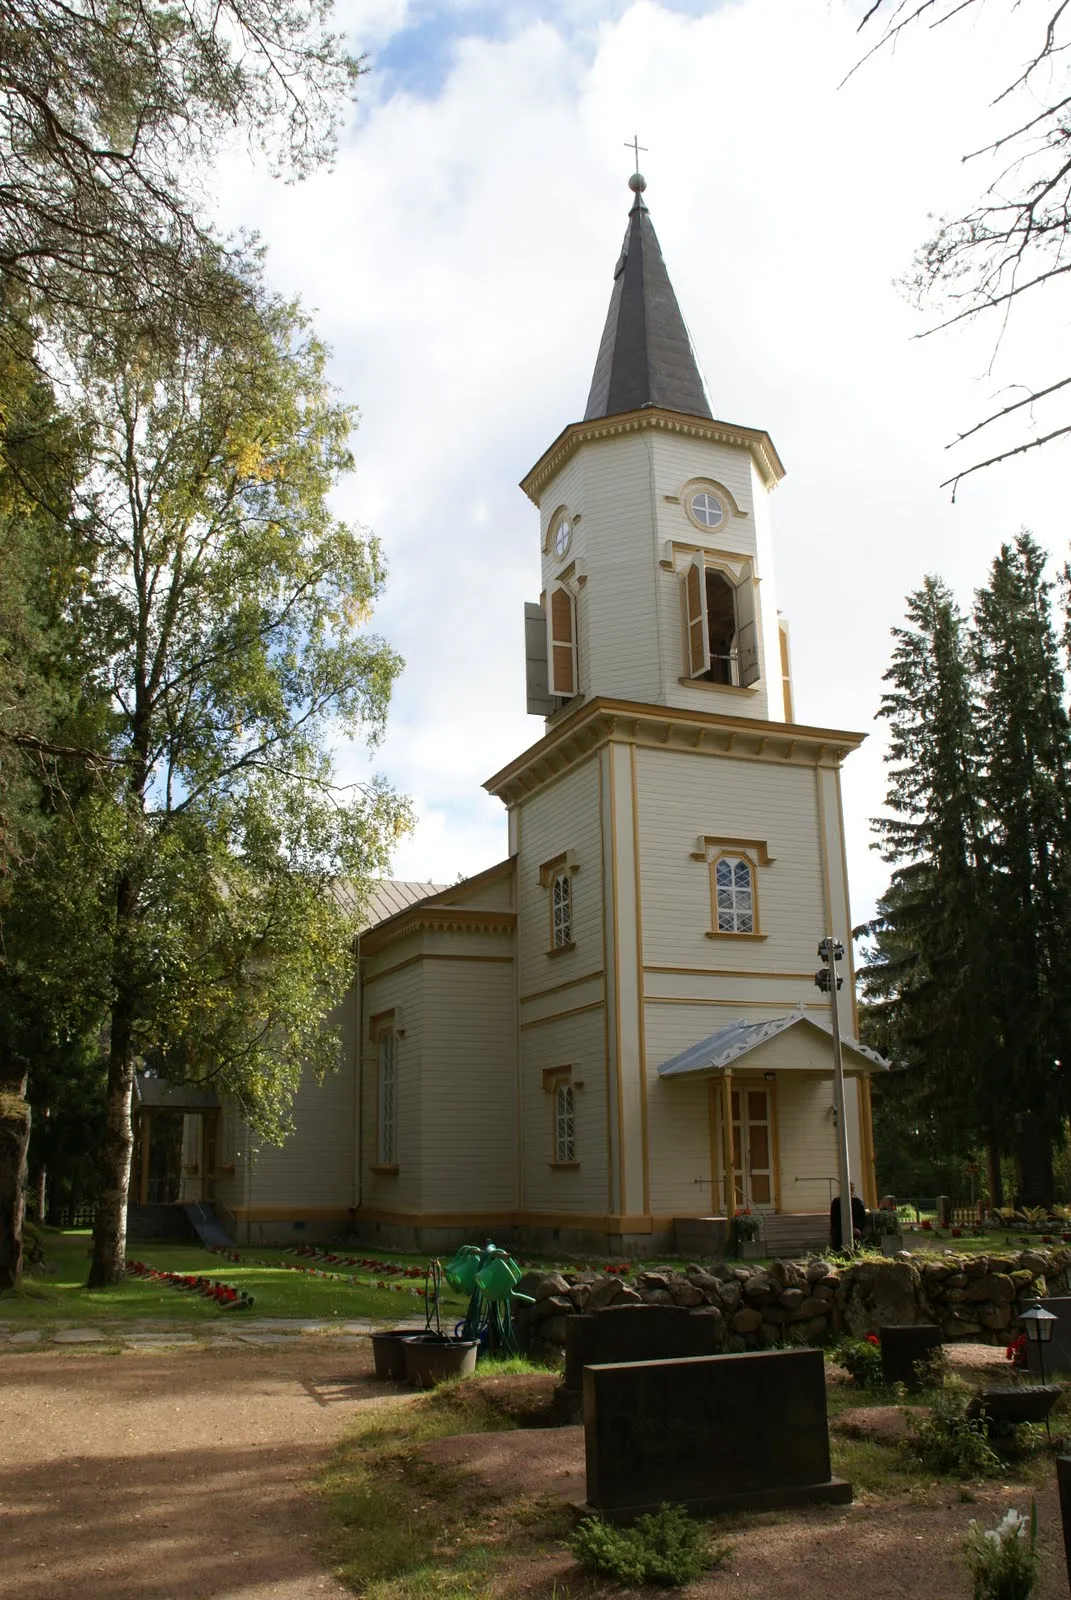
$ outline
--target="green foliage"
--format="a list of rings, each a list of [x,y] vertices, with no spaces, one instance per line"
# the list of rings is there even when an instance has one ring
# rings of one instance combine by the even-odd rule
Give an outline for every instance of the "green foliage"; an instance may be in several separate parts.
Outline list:
[[[1037,1582],[1037,1561],[1036,1538],[1037,1528],[1036,1503],[1032,1499],[1029,1519],[1010,1508],[994,1529],[983,1530],[974,1520],[970,1525],[965,1546],[965,1554],[972,1581],[973,1600],[1029,1600]]]
[[[879,1388],[883,1386],[884,1380],[880,1345],[865,1339],[843,1337],[832,1346],[830,1353],[833,1360],[848,1371],[856,1384],[863,1388]]]
[[[906,1414],[909,1433],[908,1449],[928,1470],[936,1474],[966,1479],[1001,1475],[1004,1463],[988,1442],[983,1422],[967,1415],[971,1395],[962,1385],[949,1384],[934,1394],[929,1415]]]
[[[893,876],[870,931],[873,941],[863,973],[864,1036],[902,1068],[876,1089],[875,1116],[881,1183],[912,1188],[919,1179],[962,1193],[967,1186],[946,1176],[981,1147],[995,1186],[1001,1184],[1001,1153],[1014,1148],[1018,1196],[1028,1204],[1052,1204],[1052,1146],[1063,1141],[1068,1098],[1058,1063],[1071,1018],[1071,739],[1051,582],[1041,548],[1025,532],[1001,548],[968,622],[941,581],[931,577],[907,602],[909,627],[893,631],[896,642],[881,711],[890,728],[888,813],[874,823]]]
[[[682,1507],[663,1504],[658,1511],[642,1516],[632,1527],[619,1527],[593,1516],[582,1520],[569,1545],[579,1564],[598,1574],[610,1576],[625,1584],[652,1584],[680,1587],[705,1575],[730,1555],[728,1544],[712,1548],[708,1529],[691,1519]]]

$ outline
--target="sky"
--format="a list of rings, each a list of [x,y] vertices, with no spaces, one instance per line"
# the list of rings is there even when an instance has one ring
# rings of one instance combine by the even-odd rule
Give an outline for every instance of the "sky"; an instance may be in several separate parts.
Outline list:
[[[258,231],[274,287],[300,296],[333,352],[330,373],[343,398],[360,407],[356,471],[337,492],[339,513],[376,531],[390,571],[373,625],[405,658],[384,741],[372,752],[340,745],[338,770],[349,781],[378,770],[412,799],[418,824],[394,855],[395,876],[451,882],[506,855],[505,812],[480,784],[543,733],[543,720],[524,715],[523,604],[540,592],[538,514],[516,485],[565,425],[582,417],[630,202],[631,138],[638,132],[651,216],[718,416],[769,431],[788,470],[772,504],[778,605],[791,622],[796,717],[803,722],[869,734],[842,774],[854,920],[866,919],[888,879],[868,826],[884,799],[881,681],[906,595],[936,571],[967,604],[1002,542],[1026,526],[1063,562],[1067,449],[1059,444],[966,480],[954,500],[941,483],[958,457],[945,446],[1013,383],[1060,377],[1047,363],[1067,332],[1058,299],[1025,311],[1007,330],[995,366],[988,327],[918,338],[931,323],[897,288],[938,215],[954,213],[977,195],[985,167],[960,159],[1003,125],[989,104],[1032,39],[1023,9],[972,7],[943,29],[916,30],[843,81],[874,34],[857,35],[858,0],[347,0],[338,16],[368,65],[333,168],[287,186],[232,153],[217,170],[217,211],[224,226]]]

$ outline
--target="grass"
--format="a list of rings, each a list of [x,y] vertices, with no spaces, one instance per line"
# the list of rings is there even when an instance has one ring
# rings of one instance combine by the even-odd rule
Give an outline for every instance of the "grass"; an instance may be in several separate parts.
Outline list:
[[[413,1400],[389,1402],[359,1416],[335,1454],[322,1480],[331,1531],[331,1552],[341,1578],[368,1600],[450,1600],[491,1595],[496,1573],[548,1548],[560,1548],[576,1524],[571,1507],[518,1491],[507,1499],[496,1499],[464,1473],[433,1464],[419,1454],[419,1447],[431,1440],[461,1433],[505,1431],[515,1426],[507,1410],[494,1404],[478,1381],[460,1380]],[[501,1375],[510,1363],[494,1363],[480,1371]]]
[[[296,1260],[279,1249],[250,1246],[241,1263],[230,1262],[194,1244],[135,1244],[128,1255],[159,1269],[223,1280],[255,1296],[254,1317],[296,1317],[312,1319],[373,1319],[385,1322],[424,1316],[424,1300],[411,1292],[419,1280],[404,1280],[403,1290],[351,1287],[339,1279],[317,1278],[287,1268]],[[26,1275],[18,1291],[0,1293],[0,1322],[26,1327],[62,1322],[96,1325],[120,1319],[164,1319],[174,1322],[242,1320],[249,1312],[224,1311],[199,1296],[131,1277],[118,1286],[94,1290],[85,1289],[91,1242],[88,1230],[42,1230],[51,1273]],[[444,1294],[442,1304],[444,1328],[464,1316],[465,1303],[460,1297]],[[420,1258],[391,1255],[390,1260],[421,1265]],[[366,1269],[353,1269],[361,1279],[374,1275]]]

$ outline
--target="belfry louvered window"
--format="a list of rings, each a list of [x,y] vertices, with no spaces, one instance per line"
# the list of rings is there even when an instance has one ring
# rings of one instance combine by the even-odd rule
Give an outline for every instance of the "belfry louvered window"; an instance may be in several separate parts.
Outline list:
[[[685,663],[688,676],[722,686],[750,687],[760,676],[755,607],[755,590],[750,564],[745,565],[741,576],[737,579],[701,555],[696,555],[681,576],[681,593]]]

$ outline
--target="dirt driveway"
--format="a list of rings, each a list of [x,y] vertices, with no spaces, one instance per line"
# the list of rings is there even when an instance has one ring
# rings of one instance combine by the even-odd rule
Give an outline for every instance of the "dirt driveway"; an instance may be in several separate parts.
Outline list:
[[[317,1338],[284,1348],[108,1354],[54,1350],[0,1357],[0,1594],[7,1600],[319,1600],[349,1594],[325,1569],[319,1509],[310,1489],[320,1466],[358,1404],[375,1404],[384,1391],[368,1379],[371,1363],[368,1341],[341,1350]]]

